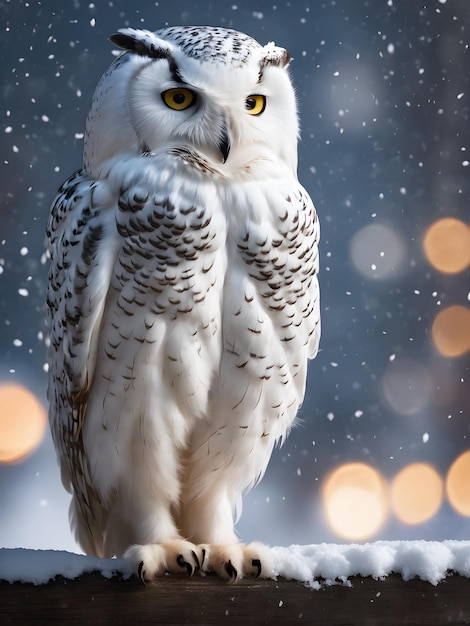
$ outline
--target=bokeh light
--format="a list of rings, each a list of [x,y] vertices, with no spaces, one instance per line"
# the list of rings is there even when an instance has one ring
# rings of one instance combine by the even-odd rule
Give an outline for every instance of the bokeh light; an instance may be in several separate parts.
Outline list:
[[[378,471],[367,464],[357,462],[342,465],[333,470],[325,479],[321,490],[323,509],[328,523],[332,531],[343,539],[354,541],[364,541],[376,534],[385,522],[389,510],[386,482]]]
[[[452,357],[458,357],[470,350],[470,310],[460,305],[455,305],[442,310],[436,317],[432,326],[432,335],[434,343],[437,349],[443,356]]]
[[[438,270],[444,273],[457,273],[463,271],[470,263],[470,228],[463,222],[454,218],[447,217],[437,221],[430,226],[425,234],[423,244],[426,256],[429,262]]]
[[[443,498],[443,480],[433,467],[425,463],[413,463],[402,469],[393,479],[391,485],[391,503],[393,512],[400,521],[406,524],[413,525],[424,523],[433,517],[441,506]]]
[[[400,274],[404,266],[407,254],[403,237],[391,228],[383,224],[370,224],[357,231],[351,239],[350,250],[351,259],[356,269],[369,279],[384,279],[396,277]]]
[[[34,451],[43,439],[47,423],[46,411],[34,394],[24,387],[18,384],[0,384],[0,463],[10,463],[22,460]]]
[[[427,368],[420,363],[409,359],[398,359],[390,362],[382,378],[382,391],[386,401],[397,413],[408,416],[417,412],[429,402],[432,391],[432,378]]]
[[[449,502],[454,509],[461,515],[470,517],[470,450],[460,455],[451,466],[448,472],[446,480],[446,491]]]

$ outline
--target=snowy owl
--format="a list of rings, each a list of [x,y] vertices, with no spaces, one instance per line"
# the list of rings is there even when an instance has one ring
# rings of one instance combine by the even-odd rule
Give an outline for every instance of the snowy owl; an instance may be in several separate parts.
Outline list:
[[[70,521],[80,545],[89,555],[126,555],[144,582],[166,572],[212,571],[229,580],[251,575],[269,577],[274,572],[269,547],[259,542],[240,544],[233,526],[243,495],[263,476],[275,444],[284,441],[304,397],[308,360],[316,355],[320,335],[318,271],[319,226],[312,200],[297,180],[297,115],[294,91],[288,75],[289,53],[271,42],[264,46],[242,33],[217,27],[168,27],[155,32],[124,28],[109,40],[123,51],[106,70],[95,91],[86,125],[83,166],[62,185],[51,209],[47,230],[51,260],[47,298],[50,423],[64,485],[71,493]]]

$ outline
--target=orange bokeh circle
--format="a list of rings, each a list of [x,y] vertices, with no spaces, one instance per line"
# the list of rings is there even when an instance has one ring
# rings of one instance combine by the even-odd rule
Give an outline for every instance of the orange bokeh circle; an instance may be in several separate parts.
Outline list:
[[[444,273],[457,273],[463,271],[470,263],[470,228],[463,222],[455,218],[447,217],[436,221],[429,227],[425,234],[423,244],[424,250],[429,262],[438,270]]]
[[[20,384],[0,384],[0,463],[12,463],[23,459],[36,449],[43,439],[47,423],[46,411],[34,394]]]
[[[363,541],[375,535],[383,525],[388,515],[388,488],[385,480],[376,469],[364,463],[356,462],[342,465],[333,470],[324,480],[321,490],[323,509],[328,524],[333,532],[343,539],[354,541]]]

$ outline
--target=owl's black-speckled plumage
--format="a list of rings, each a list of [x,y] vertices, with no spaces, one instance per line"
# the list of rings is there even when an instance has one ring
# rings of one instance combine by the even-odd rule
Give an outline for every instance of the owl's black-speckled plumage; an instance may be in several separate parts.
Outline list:
[[[155,34],[165,40],[174,42],[184,53],[193,58],[208,62],[229,63],[234,66],[242,66],[249,58],[252,51],[261,47],[257,41],[247,35],[234,30],[214,27],[171,27],[159,30]]]
[[[233,511],[243,495],[263,475],[275,443],[285,438],[304,395],[308,360],[316,355],[320,334],[319,293],[317,280],[319,225],[312,201],[296,177],[297,121],[294,96],[287,72],[288,52],[271,44],[263,47],[245,34],[213,27],[177,27],[154,32],[124,29],[111,40],[128,50],[107,69],[96,90],[86,127],[84,167],[63,183],[51,210],[48,227],[51,262],[48,292],[50,422],[65,485],[72,493],[71,518],[81,545],[87,552],[100,555],[128,554],[144,580],[167,570],[193,572],[200,567],[231,579],[248,574],[271,576],[270,552],[264,545],[239,545],[233,527]],[[182,110],[162,96],[165,90],[193,95]],[[252,115],[253,101],[266,99]]]

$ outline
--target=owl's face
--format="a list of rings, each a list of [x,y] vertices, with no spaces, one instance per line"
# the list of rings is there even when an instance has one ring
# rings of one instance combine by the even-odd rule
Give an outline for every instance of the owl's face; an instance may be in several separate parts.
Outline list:
[[[231,176],[259,162],[278,161],[295,173],[297,162],[297,118],[294,92],[287,71],[289,56],[286,51],[271,44],[263,47],[252,39],[235,31],[205,27],[167,28],[155,33],[126,29],[110,38],[112,42],[129,51],[110,67],[98,86],[87,123],[85,151],[85,166],[93,175],[105,160],[119,154],[163,151],[173,147],[185,147],[197,152],[221,172]]]

